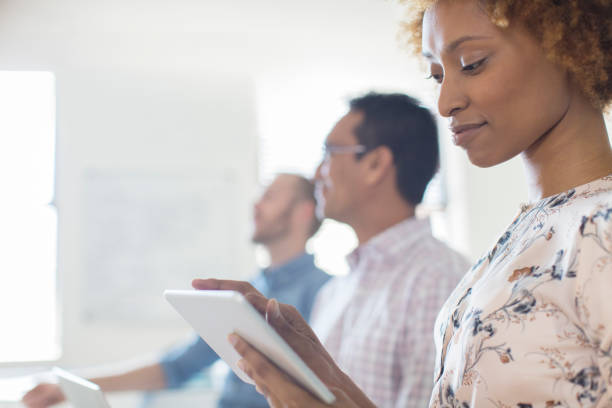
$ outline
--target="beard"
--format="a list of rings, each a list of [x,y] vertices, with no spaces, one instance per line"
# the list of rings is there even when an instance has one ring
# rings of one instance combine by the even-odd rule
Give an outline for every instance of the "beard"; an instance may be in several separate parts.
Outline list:
[[[325,197],[323,191],[323,182],[315,182],[315,200],[316,204],[315,209],[315,216],[319,221],[323,221],[325,218],[325,210],[326,202]]]
[[[292,214],[294,205],[291,205],[277,216],[275,219],[264,221],[259,228],[256,227],[251,239],[252,243],[264,245],[281,240],[288,236],[290,232],[290,218]]]

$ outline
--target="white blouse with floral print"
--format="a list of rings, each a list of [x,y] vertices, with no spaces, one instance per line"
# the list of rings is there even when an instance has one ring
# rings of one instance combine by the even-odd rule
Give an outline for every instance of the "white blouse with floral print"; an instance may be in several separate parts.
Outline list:
[[[612,407],[612,174],[525,207],[498,241],[492,250],[469,271],[443,306],[436,323],[435,338],[437,350],[435,384],[429,407],[487,408]]]

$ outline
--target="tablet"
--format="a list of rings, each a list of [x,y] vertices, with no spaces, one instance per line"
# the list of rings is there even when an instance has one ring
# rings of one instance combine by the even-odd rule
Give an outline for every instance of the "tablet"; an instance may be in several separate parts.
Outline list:
[[[95,384],[58,367],[53,367],[53,373],[58,377],[59,385],[67,399],[74,408],[110,408],[99,386]]]
[[[180,290],[165,290],[164,297],[195,330],[208,345],[220,356],[243,381],[253,384],[253,382],[236,364],[241,358],[226,338],[232,333],[237,333],[272,361],[300,384],[324,402],[329,404],[335,401],[335,397],[323,383],[291,348],[240,293],[233,291]]]

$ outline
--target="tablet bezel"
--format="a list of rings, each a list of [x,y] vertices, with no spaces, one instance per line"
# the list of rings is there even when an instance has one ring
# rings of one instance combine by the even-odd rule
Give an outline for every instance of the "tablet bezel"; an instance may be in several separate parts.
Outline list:
[[[237,333],[282,369],[297,382],[324,402],[330,404],[335,401],[335,397],[316,375],[240,293],[235,291],[201,290],[165,290],[164,297],[195,330],[206,343],[220,356],[243,381],[253,384],[253,382],[236,364],[241,358],[226,338],[232,333]],[[211,310],[215,313],[205,313]]]
[[[111,408],[103,393],[98,385],[58,367],[53,367],[52,373],[58,378],[59,385],[67,400],[76,408]]]

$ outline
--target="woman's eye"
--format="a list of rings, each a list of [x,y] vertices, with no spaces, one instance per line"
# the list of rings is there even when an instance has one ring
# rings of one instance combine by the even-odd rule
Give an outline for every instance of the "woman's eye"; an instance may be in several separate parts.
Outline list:
[[[443,78],[444,77],[440,74],[432,73],[426,78],[428,79],[432,79],[438,83],[441,83]]]
[[[477,61],[471,64],[466,65],[462,66],[462,71],[464,72],[471,73],[475,72],[478,68],[482,66],[482,64],[486,61],[486,57],[482,59]]]

